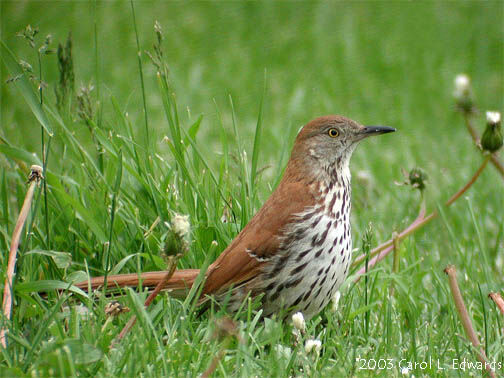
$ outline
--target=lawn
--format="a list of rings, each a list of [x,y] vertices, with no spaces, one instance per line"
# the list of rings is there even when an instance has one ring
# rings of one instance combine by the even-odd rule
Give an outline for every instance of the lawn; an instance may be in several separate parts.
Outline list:
[[[11,319],[1,318],[0,326],[8,328],[8,347],[0,349],[0,376],[192,376],[203,373],[215,362],[215,376],[366,376],[370,375],[461,376],[485,373],[460,363],[479,361],[458,316],[443,269],[450,264],[456,265],[458,283],[477,335],[490,362],[495,362],[497,374],[504,374],[504,317],[487,294],[504,291],[504,180],[490,162],[471,188],[449,208],[442,204],[471,178],[485,159],[472,140],[453,96],[455,76],[463,72],[471,78],[472,94],[477,110],[470,118],[479,135],[484,132],[486,110],[504,110],[504,6],[502,2],[189,2],[131,2],[1,1],[0,6],[1,57],[0,70],[0,276],[3,287],[12,235],[26,192],[30,164],[46,165],[43,184],[36,188],[31,211],[22,234],[14,284],[15,299]],[[131,312],[108,318],[104,308],[113,299],[98,292],[87,295],[69,284],[90,276],[166,269],[162,253],[174,214],[188,215],[191,226],[189,251],[179,260],[179,268],[199,268],[215,259],[266,200],[279,181],[298,129],[316,116],[340,113],[363,124],[394,126],[399,132],[361,143],[352,157],[352,231],[356,257],[362,254],[366,229],[373,248],[408,226],[418,215],[422,195],[409,185],[395,185],[405,181],[402,171],[420,167],[429,175],[423,195],[428,212],[438,211],[440,216],[399,243],[399,269],[393,267],[391,254],[354,284],[359,264],[341,288],[341,300],[307,323],[304,335],[294,334],[291,323],[262,318],[252,302],[246,302],[235,319],[233,332],[217,332],[226,312],[215,307],[199,315],[193,296],[182,302],[163,293],[146,310],[142,304],[149,293],[126,290],[116,299]],[[66,85],[61,84],[58,54],[37,53],[50,33],[49,51],[65,45],[71,32],[73,69],[67,67]],[[110,345],[134,313],[139,320],[122,341]],[[161,61],[155,56],[156,22],[161,26],[163,55]],[[38,29],[33,48],[21,34],[28,25]],[[308,338],[321,341],[320,353],[304,350]],[[502,150],[495,155],[503,161]]]

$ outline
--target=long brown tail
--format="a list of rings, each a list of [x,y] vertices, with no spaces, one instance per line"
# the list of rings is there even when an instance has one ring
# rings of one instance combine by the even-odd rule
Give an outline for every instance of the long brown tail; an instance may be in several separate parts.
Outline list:
[[[166,273],[166,271],[156,271],[154,272],[147,272],[139,274],[134,273],[130,274],[121,274],[108,276],[107,281],[107,287],[112,288],[139,287],[141,282],[142,287],[154,288],[162,279]],[[186,269],[175,271],[173,275],[168,281],[164,288],[170,290],[175,297],[184,297],[190,289],[199,273],[199,269]],[[89,281],[82,281],[73,285],[87,292],[89,284],[93,290],[100,288],[104,285],[104,276],[91,278]]]

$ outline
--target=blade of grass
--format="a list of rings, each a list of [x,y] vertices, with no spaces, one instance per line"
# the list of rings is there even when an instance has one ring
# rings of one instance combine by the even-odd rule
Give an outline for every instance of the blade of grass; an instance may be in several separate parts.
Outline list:
[[[252,158],[250,186],[251,190],[251,197],[254,198],[255,194],[255,189],[257,170],[258,159],[261,146],[261,142],[263,119],[263,107],[264,99],[266,95],[266,69],[264,75],[264,83],[263,94],[260,101],[258,116],[256,126],[253,148]]]
[[[43,177],[41,176],[42,172],[42,168],[39,166],[32,166],[29,178],[30,184],[13,232],[6,271],[6,276],[3,293],[2,313],[7,320],[11,319],[13,303],[13,298],[14,272],[16,263],[17,253],[23,228],[29,213],[35,190],[38,183]],[[6,338],[7,328],[3,327],[0,331],[0,342],[3,348],[7,348],[7,340]]]
[[[15,83],[33,113],[41,125],[50,136],[53,136],[53,131],[49,120],[35,93],[33,88],[28,79],[25,75],[15,56],[3,41],[0,40],[0,57],[3,61],[7,69],[12,77],[16,77],[18,78]]]
[[[149,127],[147,107],[146,103],[145,88],[143,74],[142,62],[141,57],[141,52],[139,40],[136,20],[135,13],[134,4],[133,0],[130,0],[131,9],[134,29],[136,41],[137,49],[137,56],[139,71],[142,94],[142,98],[144,118],[146,138],[146,148],[145,148],[147,156],[147,161],[149,161],[149,151],[150,147],[149,132]]]
[[[110,268],[110,257],[112,245],[113,237],[113,229],[115,217],[117,196],[118,196],[121,184],[122,178],[122,150],[119,150],[118,157],[118,163],[115,183],[113,189],[113,194],[111,207],[110,222],[109,236],[107,250],[105,267],[104,284],[104,290],[106,293],[107,285],[107,280]]]

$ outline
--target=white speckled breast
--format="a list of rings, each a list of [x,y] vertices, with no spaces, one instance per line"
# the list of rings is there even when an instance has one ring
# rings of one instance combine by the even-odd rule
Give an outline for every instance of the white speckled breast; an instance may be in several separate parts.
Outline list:
[[[300,310],[307,319],[315,315],[328,304],[333,295],[347,277],[351,259],[352,243],[350,225],[350,178],[349,174],[341,179],[335,184],[326,186],[322,185],[317,189],[321,200],[314,206],[295,216],[295,221],[289,224],[282,241],[281,252],[275,255],[267,269],[261,276],[265,295],[263,299],[264,314],[267,316],[284,311],[287,316]]]

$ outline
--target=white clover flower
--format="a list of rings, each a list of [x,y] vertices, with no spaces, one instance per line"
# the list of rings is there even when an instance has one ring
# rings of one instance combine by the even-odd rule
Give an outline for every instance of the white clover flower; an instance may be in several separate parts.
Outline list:
[[[460,74],[456,76],[454,83],[455,84],[454,97],[458,98],[462,98],[467,96],[469,94],[470,84],[470,77],[465,74]]]
[[[298,312],[293,315],[292,316],[292,322],[294,327],[298,330],[302,332],[304,332],[306,326],[303,314],[300,312]]]
[[[403,367],[401,370],[401,374],[404,375],[408,375],[409,373],[409,369],[407,367]]]
[[[305,352],[308,354],[312,352],[313,351],[317,354],[319,354],[322,346],[320,340],[319,340],[310,339],[305,342]]]
[[[494,125],[500,123],[501,119],[501,113],[497,111],[487,111],[486,114],[486,120],[488,124],[490,124]]]
[[[340,298],[341,298],[341,294],[340,291],[336,291],[332,298],[332,311],[335,312],[337,311]]]
[[[189,216],[185,215],[175,214],[175,215],[172,220],[172,224],[173,230],[179,237],[183,237],[189,233],[190,229]]]

